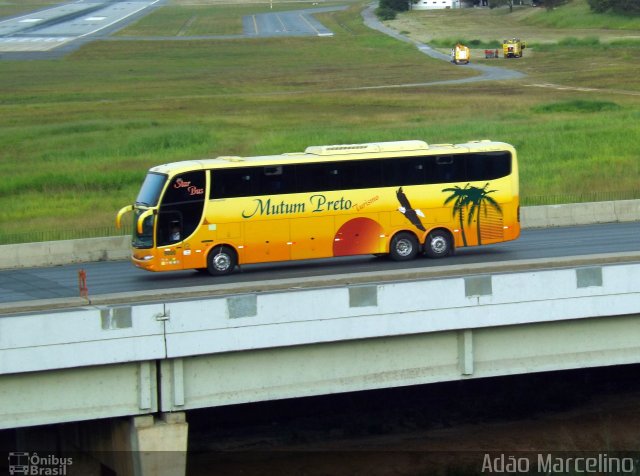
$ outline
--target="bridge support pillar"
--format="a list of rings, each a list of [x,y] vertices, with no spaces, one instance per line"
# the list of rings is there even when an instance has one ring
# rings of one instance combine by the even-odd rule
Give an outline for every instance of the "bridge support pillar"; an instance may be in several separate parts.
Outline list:
[[[129,439],[131,446],[131,452],[134,476],[184,476],[186,472],[188,427],[184,412],[177,412],[173,413],[162,413],[158,416],[148,415],[132,417],[128,422],[129,428]]]
[[[186,472],[188,427],[184,412],[173,412],[81,422],[63,426],[62,437],[68,444],[68,449],[74,451],[73,456],[79,456],[85,454],[97,461],[102,466],[110,469],[118,476],[184,476]],[[81,474],[103,474],[99,472],[85,472]]]

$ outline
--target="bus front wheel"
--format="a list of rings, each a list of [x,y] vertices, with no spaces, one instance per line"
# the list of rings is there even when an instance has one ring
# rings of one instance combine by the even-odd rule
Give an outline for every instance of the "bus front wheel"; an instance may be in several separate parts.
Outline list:
[[[452,253],[452,241],[451,236],[446,230],[434,230],[427,236],[424,247],[425,253],[432,258],[439,258],[447,256]]]
[[[237,256],[235,250],[229,246],[217,246],[210,251],[207,262],[207,269],[210,274],[214,276],[225,275],[231,273],[235,268],[237,264]]]
[[[389,253],[390,258],[395,261],[405,261],[413,259],[418,254],[419,248],[419,243],[416,237],[411,233],[405,232],[401,232],[396,234],[391,241]]]

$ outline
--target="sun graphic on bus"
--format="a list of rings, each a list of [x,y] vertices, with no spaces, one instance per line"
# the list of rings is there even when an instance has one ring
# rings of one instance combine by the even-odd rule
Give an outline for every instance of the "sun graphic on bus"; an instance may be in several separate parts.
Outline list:
[[[359,217],[348,221],[339,228],[334,238],[333,251],[334,256],[344,256],[368,253],[378,249],[380,237],[383,233],[383,228],[375,221],[369,218]]]

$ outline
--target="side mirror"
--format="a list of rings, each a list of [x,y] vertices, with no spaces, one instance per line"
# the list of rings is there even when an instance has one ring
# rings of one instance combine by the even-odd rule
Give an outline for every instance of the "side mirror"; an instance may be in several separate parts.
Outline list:
[[[120,229],[121,227],[122,217],[127,213],[133,210],[134,206],[132,205],[128,205],[119,210],[116,217],[116,228]]]
[[[154,209],[149,209],[144,212],[138,217],[137,224],[137,232],[140,234],[144,233],[143,232],[143,224],[145,219],[150,216],[154,213]]]

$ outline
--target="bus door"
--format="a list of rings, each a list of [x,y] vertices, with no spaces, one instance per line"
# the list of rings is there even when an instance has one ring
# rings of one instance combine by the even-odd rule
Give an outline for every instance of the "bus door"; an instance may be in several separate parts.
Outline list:
[[[182,216],[179,212],[171,211],[168,212],[161,209],[157,216],[156,239],[158,254],[159,259],[163,270],[179,270],[184,269],[184,264],[183,255],[184,245],[183,240],[184,236],[183,229],[184,229]]]
[[[205,197],[206,177],[204,171],[196,171],[177,175],[169,183],[162,198],[157,218],[156,237],[158,256],[164,270],[178,270],[187,268],[201,267],[200,263],[194,263],[194,259],[201,257],[194,255],[189,239],[196,231],[202,219]]]

